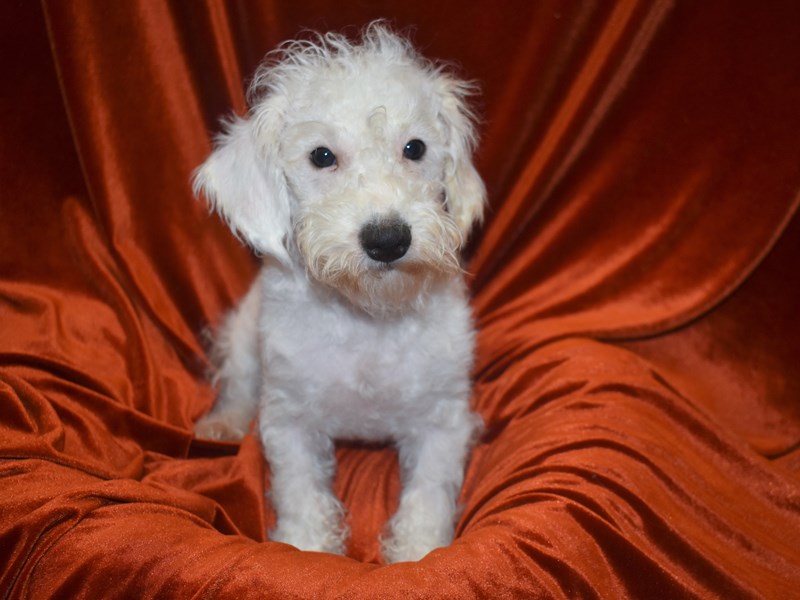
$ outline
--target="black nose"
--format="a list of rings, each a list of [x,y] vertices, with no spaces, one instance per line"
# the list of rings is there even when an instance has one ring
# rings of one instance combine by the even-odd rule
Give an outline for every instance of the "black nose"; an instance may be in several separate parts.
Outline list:
[[[371,259],[388,264],[399,259],[406,254],[411,242],[411,227],[400,219],[389,219],[369,222],[362,227],[359,234],[359,240],[363,249]]]

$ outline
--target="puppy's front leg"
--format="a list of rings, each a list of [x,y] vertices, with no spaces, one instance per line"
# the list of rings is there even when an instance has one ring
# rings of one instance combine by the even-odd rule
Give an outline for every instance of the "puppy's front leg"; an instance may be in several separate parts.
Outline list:
[[[450,414],[451,422],[445,427],[432,427],[399,441],[399,457],[403,474],[403,486],[398,509],[388,524],[389,536],[382,540],[383,557],[388,562],[412,561],[420,559],[435,548],[448,545],[452,540],[454,532],[457,499],[463,479],[464,468],[471,443],[480,426],[479,418],[465,410]]]
[[[272,540],[288,543],[301,549],[343,554],[348,532],[343,523],[345,510],[330,489],[335,469],[334,445],[329,436],[294,425],[267,423],[263,420],[260,427],[265,454],[271,468],[271,490],[269,495],[277,516],[276,528],[269,534]]]

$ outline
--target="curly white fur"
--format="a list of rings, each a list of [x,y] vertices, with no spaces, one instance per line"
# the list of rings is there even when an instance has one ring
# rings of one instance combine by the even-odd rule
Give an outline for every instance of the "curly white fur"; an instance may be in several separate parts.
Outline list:
[[[457,498],[470,445],[481,422],[468,408],[474,336],[458,255],[474,222],[482,217],[485,189],[470,159],[474,141],[473,118],[465,103],[472,86],[449,75],[443,67],[421,58],[406,41],[378,22],[367,27],[359,44],[333,33],[284,44],[257,72],[250,89],[251,113],[228,123],[211,156],[197,171],[194,183],[237,234],[263,256],[263,269],[249,293],[225,321],[217,337],[219,399],[210,413],[196,424],[196,435],[222,439],[241,438],[257,410],[259,431],[271,471],[271,497],[278,523],[270,538],[310,550],[344,553],[347,535],[342,504],[330,490],[335,467],[333,439],[391,441],[397,445],[403,476],[403,491],[382,546],[386,561],[414,560],[452,540]],[[316,148],[330,163],[311,160]]]

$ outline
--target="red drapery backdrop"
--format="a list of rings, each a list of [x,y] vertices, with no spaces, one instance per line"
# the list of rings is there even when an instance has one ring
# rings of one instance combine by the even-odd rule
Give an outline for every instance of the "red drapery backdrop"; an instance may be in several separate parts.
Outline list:
[[[800,5],[790,0],[760,4],[676,1],[396,2],[133,1],[117,2],[4,2],[0,7],[0,586],[3,597],[318,597],[790,597],[800,585],[800,359],[800,224],[795,217],[800,194]],[[355,31],[378,16],[407,29],[426,55],[451,60],[462,74],[481,83],[482,140],[476,157],[490,193],[489,218],[470,249],[470,277],[480,333],[474,402],[488,426],[467,470],[457,541],[416,563],[382,566],[375,539],[397,503],[397,461],[391,449],[341,445],[336,489],[349,508],[353,534],[347,558],[301,552],[263,539],[273,515],[263,499],[265,466],[252,436],[238,446],[192,440],[191,424],[214,400],[205,380],[204,334],[247,288],[258,263],[190,193],[190,173],[207,155],[220,116],[244,109],[243,83],[266,51],[305,28]]]

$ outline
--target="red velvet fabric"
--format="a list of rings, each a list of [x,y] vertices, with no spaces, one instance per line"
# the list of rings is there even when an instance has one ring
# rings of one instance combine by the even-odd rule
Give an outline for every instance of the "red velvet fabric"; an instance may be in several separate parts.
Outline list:
[[[797,263],[800,252],[800,4],[787,0],[759,4],[706,1],[374,2],[109,2],[45,1],[0,4],[0,590],[6,598],[187,597],[595,597],[792,597],[800,585],[800,286]],[[467,469],[457,540],[416,563],[381,565],[375,539],[396,505],[399,486],[395,453],[388,448],[341,444],[335,488],[348,507],[353,534],[347,558],[303,552],[264,539],[274,516],[262,497],[268,471],[254,437],[237,446],[192,439],[191,426],[214,400],[205,373],[204,333],[243,294],[258,267],[255,260],[190,192],[190,173],[207,155],[220,116],[244,109],[243,83],[265,52],[303,28],[356,30],[375,17],[390,17],[400,30],[414,24],[413,37],[426,55],[450,60],[481,85],[482,140],[476,158],[491,195],[487,221],[471,247],[470,277],[480,334],[473,401],[488,425]]]

